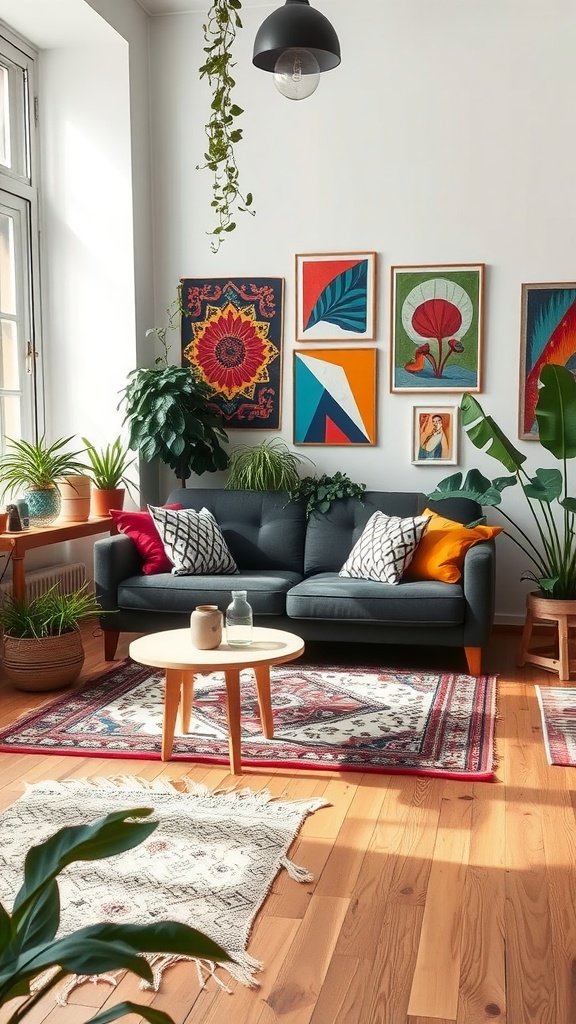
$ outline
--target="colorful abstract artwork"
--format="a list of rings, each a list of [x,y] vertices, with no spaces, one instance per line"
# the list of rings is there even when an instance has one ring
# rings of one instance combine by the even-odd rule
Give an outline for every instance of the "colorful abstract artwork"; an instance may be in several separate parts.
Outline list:
[[[376,348],[330,350],[303,350],[294,353],[294,443],[301,445],[375,445],[376,438]]]
[[[483,294],[484,264],[461,264],[412,267],[391,267],[391,292],[392,297],[391,320],[391,391],[396,392],[418,392],[427,391],[446,392],[481,391],[483,316]]]
[[[538,396],[539,377],[543,366],[549,363],[563,365],[576,374],[576,283],[522,284],[520,364],[519,437],[526,440],[538,439],[538,426],[535,413]]]
[[[413,408],[412,439],[412,464],[417,465],[433,465],[440,462],[446,465],[457,465],[457,420],[455,407],[424,406]]]
[[[316,254],[296,254],[296,340],[308,342],[315,341],[328,341],[373,340],[375,335],[375,290],[376,252],[360,253],[348,253]]]
[[[281,403],[281,366],[284,280],[280,278],[210,278],[206,279],[181,279],[182,303],[187,315],[182,316],[181,337],[183,365],[192,364],[213,392],[213,407],[223,418],[225,428],[248,428],[272,430],[280,427]]]

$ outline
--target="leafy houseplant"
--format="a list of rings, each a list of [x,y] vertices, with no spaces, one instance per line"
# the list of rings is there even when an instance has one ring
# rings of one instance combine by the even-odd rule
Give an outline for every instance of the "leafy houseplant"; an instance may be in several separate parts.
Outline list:
[[[239,13],[242,6],[241,0],[212,0],[203,29],[207,46],[204,47],[205,61],[198,71],[201,78],[207,77],[212,90],[211,113],[205,128],[208,144],[207,151],[204,155],[204,164],[198,165],[196,169],[208,169],[214,174],[212,207],[217,219],[217,226],[210,232],[212,252],[217,252],[223,240],[224,234],[233,231],[236,226],[233,216],[234,207],[241,212],[247,212],[254,216],[255,211],[250,209],[253,199],[250,191],[245,195],[240,191],[239,176],[234,147],[242,138],[242,130],[235,125],[235,120],[243,113],[243,109],[232,101],[232,90],[236,84],[230,72],[234,65],[232,51],[237,29],[243,28]]]
[[[178,327],[180,315],[188,315],[181,302],[181,288],[177,298],[168,309],[168,323],[162,327],[149,329],[148,334],[155,334],[163,347],[163,354],[156,359],[153,368],[136,368],[129,375],[129,383],[122,393],[125,410],[124,422],[129,426],[128,447],[138,453],[144,462],[150,462],[158,458],[172,469],[183,484],[192,473],[199,474],[226,469],[229,463],[229,455],[221,446],[228,441],[220,416],[210,408],[211,391],[192,366],[184,367],[168,364],[167,332]]]
[[[230,470],[225,486],[229,489],[241,489],[261,491],[271,490],[276,491],[284,490],[289,492],[295,489],[299,483],[298,465],[305,461],[312,461],[305,456],[301,456],[288,448],[284,441],[278,438],[266,439],[258,445],[238,445],[230,451]]]
[[[454,474],[439,483],[435,491],[427,496],[434,500],[457,496],[472,498],[484,506],[495,506],[513,529],[504,531],[521,548],[534,567],[522,573],[522,580],[534,580],[545,596],[568,600],[576,600],[576,499],[568,494],[567,461],[576,456],[576,380],[570,371],[561,365],[547,364],[541,370],[539,395],[536,410],[540,444],[561,463],[561,468],[539,468],[531,475],[523,468],[527,457],[515,448],[492,417],[486,415],[477,400],[470,393],[463,396],[460,407],[462,424],[469,438],[476,447],[498,461],[511,475],[489,480],[477,470],[470,471],[462,483],[462,473]],[[503,492],[513,485],[519,485],[527,501],[535,532],[532,536],[500,508]]]
[[[71,973],[91,975],[118,969],[126,969],[148,981],[152,981],[152,970],[140,953],[169,953],[227,961],[231,959],[224,950],[202,933],[184,924],[169,921],[143,925],[102,923],[80,929],[67,936],[56,938],[60,919],[60,903],[57,875],[73,861],[102,859],[134,848],[154,831],[159,822],[133,820],[145,818],[153,812],[149,807],[114,812],[89,825],[65,827],[44,842],[31,848],[26,855],[23,881],[10,914],[0,903],[0,1008],[15,998],[20,998],[6,1024],[20,1024],[41,998]],[[106,1024],[130,1013],[137,1014],[153,1024],[174,1024],[172,1017],[160,1010],[127,1001],[93,1015],[88,1024]],[[52,968],[57,968],[38,991],[31,991],[31,982]]]
[[[31,525],[47,525],[56,519],[60,510],[60,496],[56,482],[58,478],[71,474],[81,474],[85,468],[79,460],[80,451],[67,451],[66,446],[73,440],[73,436],[58,439],[49,446],[43,435],[37,442],[6,438],[7,445],[5,453],[0,457],[0,476],[3,496],[8,492],[15,493],[21,488],[29,506]]]
[[[290,491],[290,498],[295,499],[303,496],[307,499],[306,510],[307,519],[315,511],[323,513],[327,512],[335,500],[348,497],[355,497],[362,501],[367,485],[352,482],[346,473],[338,472],[332,475],[324,474],[319,477],[310,476],[302,478],[296,486]]]
[[[85,585],[72,593],[62,594],[57,585],[32,599],[16,599],[9,595],[0,606],[0,626],[3,631],[3,660],[6,677],[18,688],[28,691],[40,691],[67,686],[77,679],[84,661],[84,649],[78,623],[101,613],[100,606],[93,592]]]
[[[95,516],[107,516],[111,507],[118,508],[123,508],[126,487],[133,499],[132,487],[137,488],[136,484],[127,478],[126,471],[133,465],[136,460],[127,447],[123,445],[119,436],[112,443],[98,449],[87,439],[83,437],[82,440],[86,447],[89,464],[86,468],[93,484],[92,495],[92,511]]]

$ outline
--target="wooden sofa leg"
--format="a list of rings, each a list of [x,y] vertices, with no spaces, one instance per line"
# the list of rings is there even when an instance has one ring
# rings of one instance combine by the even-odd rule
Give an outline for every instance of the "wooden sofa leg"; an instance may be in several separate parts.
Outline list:
[[[471,675],[477,676],[481,674],[481,667],[482,647],[465,647],[465,653],[467,662],[468,670]]]
[[[120,634],[119,631],[112,631],[104,630],[104,656],[106,661],[110,661],[114,660],[116,650]]]

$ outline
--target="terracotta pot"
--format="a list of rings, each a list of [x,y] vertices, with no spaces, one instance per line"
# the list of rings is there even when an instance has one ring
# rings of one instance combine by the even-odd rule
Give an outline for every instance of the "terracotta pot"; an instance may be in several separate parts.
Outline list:
[[[110,509],[123,510],[125,495],[125,489],[121,488],[110,490],[101,490],[92,486],[91,497],[91,516],[96,517],[101,517],[108,516]]]
[[[56,482],[61,495],[61,507],[58,522],[80,522],[87,521],[90,515],[91,495],[91,480],[89,476],[81,474],[77,474],[59,478]]]
[[[4,533],[7,529],[8,519],[8,512],[0,512],[0,533]]]
[[[190,622],[191,638],[192,643],[198,650],[210,650],[219,646],[222,639],[223,615],[216,605],[202,605],[196,607],[191,614]]]

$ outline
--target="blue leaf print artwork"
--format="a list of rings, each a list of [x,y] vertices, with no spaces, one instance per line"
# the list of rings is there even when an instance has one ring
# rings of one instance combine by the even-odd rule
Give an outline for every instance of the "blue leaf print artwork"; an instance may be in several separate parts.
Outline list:
[[[320,294],[311,312],[305,327],[307,329],[322,321],[330,323],[344,330],[360,334],[366,332],[367,322],[368,260],[364,260],[339,274]]]

